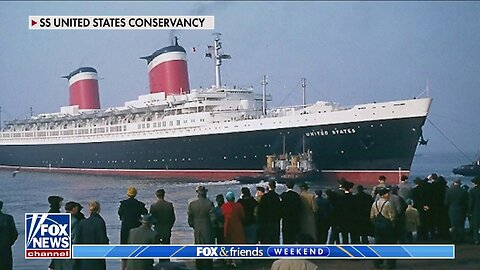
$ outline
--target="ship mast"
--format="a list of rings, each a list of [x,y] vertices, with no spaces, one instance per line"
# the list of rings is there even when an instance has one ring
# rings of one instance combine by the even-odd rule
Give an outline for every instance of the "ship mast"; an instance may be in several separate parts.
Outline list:
[[[302,98],[303,104],[303,108],[307,107],[306,106],[306,78],[302,78],[302,91],[303,95]]]
[[[267,114],[266,101],[266,85],[268,84],[267,77],[268,76],[264,75],[262,81],[262,111],[263,115],[265,115]]]
[[[208,46],[208,50],[206,54],[206,57],[213,58],[215,59],[215,85],[218,89],[221,85],[221,74],[220,67],[222,64],[222,59],[231,59],[231,56],[227,54],[220,52],[221,47],[222,49],[222,44],[220,40],[221,33],[213,33],[216,37],[215,36],[214,46]]]

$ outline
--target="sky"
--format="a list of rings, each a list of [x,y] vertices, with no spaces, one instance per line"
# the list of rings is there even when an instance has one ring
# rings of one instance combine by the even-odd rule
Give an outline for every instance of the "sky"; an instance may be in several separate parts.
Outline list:
[[[34,114],[56,112],[68,104],[68,82],[60,77],[82,66],[91,66],[97,69],[100,79],[100,96],[102,108],[117,106],[149,92],[146,62],[139,58],[171,44],[171,35],[178,35],[180,44],[187,49],[190,88],[206,87],[214,84],[214,66],[212,60],[204,57],[206,46],[212,44],[214,31],[222,33],[223,50],[233,57],[222,65],[222,83],[240,86],[252,86],[261,94],[261,76],[268,75],[268,91],[273,97],[270,107],[302,104],[300,81],[303,76],[307,79],[307,103],[313,103],[319,100],[335,101],[347,106],[375,101],[391,101],[419,96],[428,87],[433,103],[423,131],[429,145],[419,147],[416,153],[465,152],[472,160],[480,151],[480,19],[480,2],[325,2],[182,2],[0,2],[0,105],[2,109],[2,121],[28,117],[32,106]],[[28,16],[87,15],[93,16],[122,15],[126,16],[215,15],[215,30],[28,30]]]

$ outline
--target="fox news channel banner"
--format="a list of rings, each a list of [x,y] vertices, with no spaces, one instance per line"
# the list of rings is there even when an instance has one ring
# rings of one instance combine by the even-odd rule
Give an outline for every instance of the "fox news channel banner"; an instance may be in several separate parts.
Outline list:
[[[97,258],[108,259],[135,258],[178,258],[187,259],[210,258],[244,258],[248,259],[263,258],[307,258],[311,259],[338,258],[370,259],[379,258],[416,259],[455,259],[455,245],[71,245],[71,216],[67,213],[26,213],[25,218],[25,258],[32,259],[66,258],[83,259],[93,259]]]
[[[25,258],[47,259],[52,258],[71,258],[71,217],[69,213],[51,213],[47,214],[31,213],[25,213]]]

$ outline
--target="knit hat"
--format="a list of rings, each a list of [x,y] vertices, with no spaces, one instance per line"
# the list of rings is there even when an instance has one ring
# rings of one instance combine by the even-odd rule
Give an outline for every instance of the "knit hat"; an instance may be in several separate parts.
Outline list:
[[[127,196],[131,197],[135,197],[137,195],[137,191],[136,188],[132,187],[129,187],[127,191]]]
[[[234,193],[232,191],[228,191],[226,194],[226,196],[225,196],[227,201],[229,202],[233,202],[235,199]]]

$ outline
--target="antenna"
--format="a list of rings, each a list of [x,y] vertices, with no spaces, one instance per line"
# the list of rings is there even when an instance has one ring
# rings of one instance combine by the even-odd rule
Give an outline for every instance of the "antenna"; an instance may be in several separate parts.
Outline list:
[[[427,78],[426,91],[426,96],[429,97],[429,81]]]

